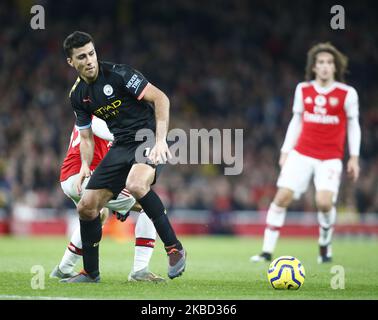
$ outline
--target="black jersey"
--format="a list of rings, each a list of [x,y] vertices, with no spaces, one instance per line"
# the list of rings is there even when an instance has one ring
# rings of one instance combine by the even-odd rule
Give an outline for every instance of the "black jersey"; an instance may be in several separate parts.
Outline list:
[[[70,100],[76,116],[76,126],[80,129],[90,128],[91,123],[92,114],[106,121],[109,130],[113,133],[116,143],[122,143],[134,141],[136,132],[141,129],[151,129],[154,133],[156,127],[154,110],[151,104],[142,100],[144,91],[148,84],[147,80],[141,73],[126,65],[103,62],[99,62],[99,71],[97,79],[92,83],[88,84],[83,80],[78,78],[70,93]]]

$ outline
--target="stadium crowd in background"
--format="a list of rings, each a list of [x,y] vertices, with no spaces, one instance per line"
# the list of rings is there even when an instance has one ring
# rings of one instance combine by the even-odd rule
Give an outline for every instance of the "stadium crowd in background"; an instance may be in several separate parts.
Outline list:
[[[275,193],[279,153],[290,118],[295,85],[304,79],[305,54],[310,46],[319,41],[331,41],[350,58],[350,71],[346,80],[358,90],[360,101],[360,121],[362,130],[361,175],[357,184],[342,182],[338,202],[339,211],[359,212],[363,218],[368,211],[378,213],[378,76],[374,71],[378,66],[377,32],[373,30],[375,13],[346,1],[347,18],[345,30],[331,30],[329,5],[308,1],[306,15],[295,14],[295,9],[302,1],[278,2],[257,1],[203,2],[181,0],[173,2],[158,1],[147,4],[135,1],[112,1],[103,6],[101,1],[92,1],[89,7],[69,1],[44,2],[46,17],[46,30],[32,30],[29,25],[30,17],[30,1],[1,1],[0,8],[0,206],[10,212],[14,203],[21,202],[33,207],[72,208],[72,204],[63,194],[59,185],[59,170],[67,148],[74,117],[67,95],[75,79],[75,74],[67,67],[61,44],[66,34],[75,30],[89,31],[97,41],[100,59],[111,61],[124,61],[137,68],[153,83],[159,83],[171,100],[171,128],[192,129],[233,128],[244,129],[244,167],[241,175],[224,177],[222,165],[176,165],[164,170],[155,189],[160,195],[167,208],[211,209],[215,212],[229,212],[233,210],[266,210]],[[303,197],[292,206],[291,210],[314,211],[312,195]],[[73,13],[69,8],[74,5],[77,10]],[[354,8],[348,12],[348,2]]]

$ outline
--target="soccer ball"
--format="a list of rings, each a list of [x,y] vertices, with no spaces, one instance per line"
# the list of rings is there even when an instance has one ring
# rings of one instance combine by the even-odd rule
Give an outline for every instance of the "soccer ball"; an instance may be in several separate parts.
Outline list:
[[[270,265],[267,274],[268,280],[274,289],[292,289],[296,290],[300,288],[303,284],[305,279],[305,271],[303,266],[300,261],[296,258],[291,256],[281,256],[273,261]]]

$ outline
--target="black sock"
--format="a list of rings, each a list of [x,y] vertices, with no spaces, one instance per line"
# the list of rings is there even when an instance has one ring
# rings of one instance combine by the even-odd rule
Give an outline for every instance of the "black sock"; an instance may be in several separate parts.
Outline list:
[[[87,273],[87,274],[93,278],[96,278],[99,274],[99,243],[101,239],[102,235],[102,226],[100,216],[99,214],[94,220],[88,221],[84,220],[80,220],[80,230],[82,242],[82,247],[83,263],[84,269]]]
[[[163,242],[165,247],[175,247],[179,250],[183,249],[180,242],[179,242],[166,214],[164,206],[157,194],[151,189],[145,196],[138,200],[138,201],[147,215],[152,221],[159,236]]]

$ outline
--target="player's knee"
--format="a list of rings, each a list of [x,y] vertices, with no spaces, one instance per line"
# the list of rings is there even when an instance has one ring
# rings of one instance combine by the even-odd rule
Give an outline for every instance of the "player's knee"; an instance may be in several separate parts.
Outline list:
[[[332,202],[329,201],[325,199],[317,199],[316,204],[318,210],[322,212],[329,212],[332,208]]]
[[[146,195],[149,190],[150,187],[146,184],[139,182],[138,182],[131,181],[126,184],[126,189],[137,199],[139,199]]]
[[[77,209],[81,220],[92,220],[96,218],[99,212],[94,207],[90,202],[83,199],[78,203],[78,205]]]
[[[292,202],[293,196],[293,192],[287,189],[279,189],[275,196],[274,201],[274,202],[277,206],[287,208],[290,204]]]
[[[333,204],[332,199],[332,194],[330,194],[327,192],[318,192],[316,195],[316,206],[319,211],[324,212],[329,212],[332,208]]]

